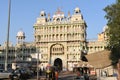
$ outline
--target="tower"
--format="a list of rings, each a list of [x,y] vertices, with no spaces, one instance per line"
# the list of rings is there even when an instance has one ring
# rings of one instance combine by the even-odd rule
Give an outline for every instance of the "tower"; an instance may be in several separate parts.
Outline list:
[[[56,12],[52,15],[51,20],[50,17],[50,15],[46,16],[44,11],[41,11],[41,13],[39,17],[37,19],[35,24],[34,25],[34,32],[36,47],[43,51],[41,54],[41,64],[45,66],[47,66],[50,61],[50,64],[55,66],[59,67],[60,71],[61,70],[64,68],[68,68],[66,69],[72,70],[73,67],[78,65],[79,62],[81,62],[80,57],[81,53],[80,52],[80,48],[81,46],[79,45],[80,43],[81,42],[83,46],[81,47],[86,47],[86,30],[87,26],[85,21],[84,21],[83,17],[79,8],[78,7],[74,9],[74,14],[71,14],[71,16],[69,11],[67,16],[65,16],[64,12],[59,9],[61,8],[58,8]],[[49,22],[49,18],[50,20]]]
[[[17,34],[16,39],[17,37],[17,44],[21,44],[24,43],[25,39],[25,34],[21,29]]]

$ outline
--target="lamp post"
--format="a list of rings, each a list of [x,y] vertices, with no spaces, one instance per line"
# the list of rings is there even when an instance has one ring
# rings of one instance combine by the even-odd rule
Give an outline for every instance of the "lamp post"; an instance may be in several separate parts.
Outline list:
[[[15,45],[15,70],[17,67],[17,49]]]
[[[38,50],[37,51],[37,80],[39,80],[39,59],[42,59],[40,58],[42,57],[39,58],[40,55],[41,57],[40,53],[43,52]]]
[[[37,50],[37,80],[39,80],[39,50]]]
[[[6,50],[5,63],[5,71],[7,71],[8,60],[8,56],[9,44],[9,37],[10,25],[10,14],[11,4],[11,0],[9,0],[8,13],[8,24],[7,33],[7,37]]]

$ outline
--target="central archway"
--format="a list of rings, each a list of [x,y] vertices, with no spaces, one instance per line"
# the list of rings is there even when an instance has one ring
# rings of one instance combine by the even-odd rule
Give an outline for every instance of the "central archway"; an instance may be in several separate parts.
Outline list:
[[[56,58],[58,59],[55,59],[54,63],[54,67],[55,65],[60,72],[62,69],[62,64],[63,66],[62,61],[60,58]]]

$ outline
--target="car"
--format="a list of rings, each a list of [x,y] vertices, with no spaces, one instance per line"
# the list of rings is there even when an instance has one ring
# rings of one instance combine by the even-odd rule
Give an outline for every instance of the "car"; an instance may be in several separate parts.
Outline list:
[[[0,79],[10,79],[12,74],[13,73],[6,71],[2,71],[4,72],[0,72]]]
[[[5,69],[0,69],[0,72],[3,72],[4,70]]]
[[[16,80],[23,79],[27,79],[31,77],[32,77],[32,72],[30,70],[26,69],[17,69],[13,71],[12,74],[11,79],[16,79],[14,80],[18,79]]]

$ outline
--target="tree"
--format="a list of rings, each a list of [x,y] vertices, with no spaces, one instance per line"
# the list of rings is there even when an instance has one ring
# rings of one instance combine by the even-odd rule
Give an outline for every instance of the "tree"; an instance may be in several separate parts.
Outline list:
[[[113,4],[109,5],[108,6],[104,8],[104,10],[106,13],[105,18],[109,21],[107,23],[108,27],[107,31],[108,41],[108,45],[110,50],[111,50],[110,58],[112,61],[112,63],[115,67],[118,61],[119,58],[120,60],[120,0],[115,0],[117,1]]]

